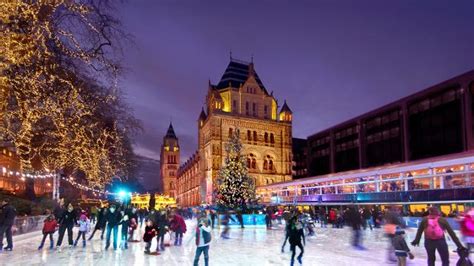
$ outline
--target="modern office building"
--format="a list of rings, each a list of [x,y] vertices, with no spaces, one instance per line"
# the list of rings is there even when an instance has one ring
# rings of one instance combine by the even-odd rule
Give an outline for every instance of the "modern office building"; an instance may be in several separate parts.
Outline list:
[[[314,176],[397,163],[407,162],[466,151],[473,149],[474,142],[473,135],[473,125],[474,70],[443,82],[359,116],[317,133],[308,137],[308,168],[310,176]]]

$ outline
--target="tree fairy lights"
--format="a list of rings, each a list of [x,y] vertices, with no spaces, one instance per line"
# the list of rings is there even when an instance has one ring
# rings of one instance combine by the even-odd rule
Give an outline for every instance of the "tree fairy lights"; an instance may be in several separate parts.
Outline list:
[[[225,163],[219,172],[218,181],[217,196],[216,201],[219,206],[227,208],[235,208],[244,206],[255,198],[255,185],[252,178],[248,175],[248,171],[245,158],[242,154],[242,146],[238,134],[234,133],[225,147],[226,155]]]
[[[117,175],[124,175],[128,166],[127,156],[131,148],[128,137],[138,125],[121,100],[119,91],[116,87],[116,80],[120,67],[116,59],[119,48],[119,40],[123,35],[119,29],[119,23],[111,14],[112,10],[108,0],[41,0],[35,1],[7,0],[0,2],[0,101],[2,120],[0,131],[2,140],[13,143],[20,159],[20,172],[27,174],[43,168],[83,173],[88,183],[94,187],[102,187]]]

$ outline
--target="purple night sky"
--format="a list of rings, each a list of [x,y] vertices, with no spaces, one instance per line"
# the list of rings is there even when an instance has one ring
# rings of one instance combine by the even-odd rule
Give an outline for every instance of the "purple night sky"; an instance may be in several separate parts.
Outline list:
[[[143,121],[145,132],[136,139],[136,153],[158,160],[161,141],[171,118],[181,144],[183,160],[197,149],[197,119],[207,92],[208,79],[217,84],[229,61],[229,50],[237,59],[248,60],[254,55],[255,68],[267,89],[272,91],[281,104],[285,98],[294,112],[293,133],[295,137],[304,137],[407,95],[465,72],[474,68],[474,0],[447,1],[422,0],[370,1],[361,0],[333,1],[283,1],[271,0],[227,1],[131,0],[119,6],[121,18],[127,31],[135,36],[134,45],[125,50],[126,75],[121,84],[137,117]]]

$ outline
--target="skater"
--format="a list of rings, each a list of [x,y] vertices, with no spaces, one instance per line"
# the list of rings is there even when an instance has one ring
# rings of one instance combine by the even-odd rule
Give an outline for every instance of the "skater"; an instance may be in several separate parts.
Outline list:
[[[217,211],[211,210],[210,212],[211,222],[211,226],[213,230],[215,226],[216,215],[217,217],[216,212]]]
[[[285,227],[285,237],[281,250],[282,253],[284,253],[284,248],[289,237],[290,230],[291,226],[291,217],[289,220],[285,222],[286,226]]]
[[[194,266],[198,266],[199,258],[200,260],[201,253],[204,253],[204,256],[205,266],[209,266],[209,247],[211,240],[211,230],[212,230],[208,223],[207,219],[201,219],[198,224],[195,235],[196,241],[196,247],[197,245],[194,261]]]
[[[110,206],[106,215],[107,226],[106,227],[107,232],[106,233],[106,244],[105,248],[107,251],[110,246],[110,241],[111,235],[113,232],[113,244],[114,250],[117,250],[118,227],[121,220],[121,216],[119,211],[116,210],[116,205],[112,204]]]
[[[74,243],[74,247],[77,246],[79,240],[82,235],[82,245],[84,249],[86,246],[86,233],[90,231],[90,222],[84,212],[81,214],[78,224],[79,222],[79,233]]]
[[[236,215],[236,217],[242,229],[244,229],[244,225],[243,218],[241,211],[238,211]],[[281,225],[281,221],[280,219],[280,223]]]
[[[53,235],[56,230],[58,224],[53,214],[50,214],[44,221],[43,230],[42,228],[43,237],[39,247],[38,246],[38,250],[41,250],[43,248],[45,240],[46,240],[47,236],[49,236],[50,242],[50,249],[53,249],[54,247],[54,242]]]
[[[123,249],[128,249],[128,231],[130,226],[130,222],[128,214],[124,211],[123,210],[120,212],[122,218],[120,222],[121,226],[121,237],[120,248]]]
[[[186,224],[182,216],[181,216],[177,213],[175,213],[172,218],[170,226],[171,230],[175,232],[175,240],[174,244],[175,246],[179,246],[183,244],[182,243],[183,234],[186,233],[187,227],[186,229]]]
[[[231,216],[228,211],[226,211],[223,218],[221,222],[224,227],[224,229],[221,234],[221,237],[225,239],[229,239],[229,228],[230,230],[229,224],[231,220],[235,222],[235,221]]]
[[[146,244],[144,253],[146,254],[150,254],[150,250],[153,238],[156,236],[156,228],[151,220],[147,220],[146,224],[145,225],[145,231],[143,236],[143,240]]]
[[[405,240],[404,234],[405,234],[404,230],[402,228],[398,227],[397,227],[395,232],[395,236],[392,239],[392,244],[394,248],[398,263],[398,266],[406,266],[407,264],[407,257],[411,258],[409,259],[414,259],[414,255],[411,252]]]
[[[96,220],[97,220],[98,212],[98,208],[96,206],[92,206],[90,210],[90,222],[91,224],[95,224]]]
[[[298,220],[297,216],[294,216],[291,220],[289,226],[289,233],[288,231],[289,237],[290,249],[292,253],[291,260],[291,264],[289,265],[293,266],[294,264],[294,260],[296,253],[296,246],[298,246],[300,250],[300,253],[297,258],[299,264],[302,264],[302,258],[304,253],[304,249],[303,244],[305,245],[305,238],[303,229],[303,225]]]
[[[422,234],[424,233],[425,237],[424,245],[428,256],[428,266],[434,266],[436,258],[435,252],[437,250],[441,258],[442,266],[449,266],[449,251],[447,243],[445,238],[444,231],[447,231],[449,235],[458,248],[458,252],[460,249],[461,251],[465,249],[462,245],[458,238],[449,224],[446,219],[440,216],[439,210],[435,207],[430,207],[428,216],[423,218],[418,228],[415,240],[411,244],[414,246],[418,246],[421,239]]]
[[[459,222],[460,223],[460,227],[464,242],[466,246],[469,251],[467,254],[469,254],[474,246],[474,208],[471,208],[461,219]]]
[[[13,226],[16,214],[16,210],[10,203],[9,199],[5,198],[4,198],[1,203],[0,214],[0,251],[2,251],[3,250],[3,238],[5,234],[6,236],[7,241],[7,245],[4,249],[4,250],[8,251],[12,251],[13,247],[12,230],[12,226]]]
[[[67,230],[68,238],[68,243],[70,247],[73,247],[73,228],[76,224],[77,222],[77,218],[76,213],[72,204],[70,203],[69,203],[66,210],[63,210],[61,217],[58,219],[59,227],[59,234],[57,244],[57,248],[60,249],[66,230]]]
[[[103,240],[104,234],[106,230],[106,217],[107,209],[104,207],[102,207],[98,213],[97,219],[97,223],[95,225],[94,229],[92,233],[88,239],[90,241],[93,237],[95,233],[97,230],[101,230],[101,240]]]
[[[395,253],[394,247],[392,243],[392,240],[395,235],[396,230],[397,226],[402,227],[402,220],[397,210],[393,205],[387,212],[384,217],[385,222],[384,227],[385,235],[388,239],[387,258],[388,262],[396,262],[397,260]]]
[[[272,225],[272,213],[269,207],[266,211],[265,219],[266,223],[266,227],[267,229],[271,229]]]
[[[362,218],[360,214],[354,206],[351,206],[348,211],[347,214],[349,224],[352,228],[353,229],[353,233],[352,246],[357,249],[364,249],[364,248],[361,244],[361,234]]]
[[[136,208],[134,206],[129,213],[130,225],[129,237],[129,241],[134,242],[134,231],[137,229],[138,225],[137,226],[138,218],[138,213]]]
[[[161,210],[161,212],[157,214],[157,219],[156,224],[158,229],[157,240],[157,247],[156,251],[158,252],[159,250],[164,251],[165,249],[164,239],[166,234],[168,230],[168,221],[165,210]]]
[[[327,228],[328,221],[325,207],[320,207],[319,214],[321,226],[321,228]]]
[[[367,208],[367,207],[363,209],[362,214],[362,215],[364,219],[364,230],[366,230],[368,226],[372,232],[373,229],[372,224],[372,214],[369,208]]]

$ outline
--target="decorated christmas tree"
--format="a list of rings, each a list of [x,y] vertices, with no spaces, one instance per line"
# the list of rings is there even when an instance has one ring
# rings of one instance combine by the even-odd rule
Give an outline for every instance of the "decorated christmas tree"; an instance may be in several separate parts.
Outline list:
[[[225,148],[226,152],[226,158],[224,164],[220,170],[218,178],[217,196],[216,201],[220,207],[233,209],[234,208],[243,207],[255,198],[255,185],[253,179],[248,174],[248,170],[245,157],[242,154],[242,145],[239,138],[238,133],[234,133],[231,137]]]

